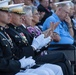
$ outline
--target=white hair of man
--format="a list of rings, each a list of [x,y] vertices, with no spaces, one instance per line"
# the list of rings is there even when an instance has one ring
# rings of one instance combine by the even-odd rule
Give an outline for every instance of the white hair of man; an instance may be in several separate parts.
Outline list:
[[[32,10],[31,6],[24,6],[23,10],[27,16],[28,15],[32,12]]]

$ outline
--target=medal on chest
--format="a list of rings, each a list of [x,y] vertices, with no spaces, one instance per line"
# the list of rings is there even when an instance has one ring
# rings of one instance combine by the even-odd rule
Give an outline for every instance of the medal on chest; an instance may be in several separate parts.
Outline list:
[[[22,41],[27,44],[28,42],[26,36],[22,33],[19,34],[22,36]]]

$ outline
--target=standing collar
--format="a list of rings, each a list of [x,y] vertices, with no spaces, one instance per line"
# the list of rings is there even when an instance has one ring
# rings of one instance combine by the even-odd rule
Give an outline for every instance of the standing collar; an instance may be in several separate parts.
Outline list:
[[[26,30],[26,27],[23,23],[22,25]]]
[[[12,28],[16,29],[18,28],[14,25],[10,23],[7,25]]]

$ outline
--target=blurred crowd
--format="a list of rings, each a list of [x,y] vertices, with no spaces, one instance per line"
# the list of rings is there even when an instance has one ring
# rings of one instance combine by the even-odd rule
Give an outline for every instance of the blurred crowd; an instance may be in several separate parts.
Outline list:
[[[76,30],[76,0],[70,1],[72,0],[0,0],[0,75],[74,75],[71,65],[72,65],[70,60],[68,60],[64,53],[60,52],[54,53],[50,53],[50,51],[57,50],[74,50],[76,45],[76,34],[75,36]],[[56,47],[52,46],[54,45],[58,45]],[[61,45],[63,46],[60,46]]]

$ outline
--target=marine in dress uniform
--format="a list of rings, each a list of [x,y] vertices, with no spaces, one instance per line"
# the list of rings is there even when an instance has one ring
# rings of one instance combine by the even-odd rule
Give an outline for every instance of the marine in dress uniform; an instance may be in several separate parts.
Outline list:
[[[25,36],[24,32],[27,32],[25,31],[19,30],[21,29],[17,26],[11,23],[7,25],[10,27],[6,29],[6,31],[10,36],[15,43],[17,47],[21,50],[21,56],[20,57],[24,56],[29,57],[29,56],[33,56],[33,57],[36,61],[36,63],[40,64],[47,63],[51,63],[60,65],[62,67],[64,74],[65,75],[72,75],[72,73],[70,65],[64,54],[62,53],[51,54],[50,56],[50,54],[42,56],[35,56],[34,53],[35,55],[33,47],[30,45],[29,44],[29,43],[26,36]],[[17,14],[19,13],[14,12]],[[12,34],[11,35],[11,33],[12,33]]]
[[[12,53],[13,45],[11,38],[9,36],[5,31],[5,29],[1,23],[0,21],[0,75],[13,75],[18,72],[20,71],[20,62],[16,60],[14,60],[14,56],[13,55],[15,54]],[[8,12],[8,8],[6,9],[1,6],[7,6],[8,4],[8,0],[5,1],[0,1],[0,13],[1,11],[0,15],[2,12],[4,14]]]
[[[13,55],[11,47],[12,49],[13,47],[12,43],[10,39],[11,38],[9,38],[7,33],[6,33],[4,28],[0,26],[0,71],[1,75],[3,74],[4,75],[12,75],[16,73],[17,72],[19,72],[20,68],[20,62],[16,60],[14,60],[14,55],[13,57],[14,53]]]
[[[28,44],[28,41],[26,37],[22,31],[21,31],[19,27],[15,27],[14,25],[10,24],[9,23],[9,27],[10,28],[6,29],[6,31],[10,36],[15,43],[16,45],[19,49],[20,52],[21,50],[20,54],[21,53],[19,57],[20,57],[20,58],[24,56],[29,57],[30,56],[34,56],[34,51],[31,45]],[[11,34],[12,32],[12,36]]]

